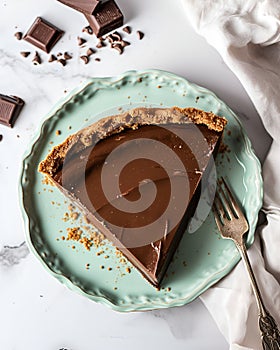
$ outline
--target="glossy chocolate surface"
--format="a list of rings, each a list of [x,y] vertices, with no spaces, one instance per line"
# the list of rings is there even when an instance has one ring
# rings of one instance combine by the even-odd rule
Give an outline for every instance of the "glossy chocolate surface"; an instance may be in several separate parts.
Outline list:
[[[127,128],[100,141],[94,146],[87,147],[65,158],[63,165],[54,175],[54,179],[61,188],[76,199],[94,225],[122,251],[128,258],[153,285],[158,286],[164,275],[171,259],[186,228],[189,218],[193,214],[199,194],[199,185],[201,178],[207,167],[211,157],[217,150],[221,133],[211,130],[206,125],[187,124],[149,125],[141,125],[136,129]]]

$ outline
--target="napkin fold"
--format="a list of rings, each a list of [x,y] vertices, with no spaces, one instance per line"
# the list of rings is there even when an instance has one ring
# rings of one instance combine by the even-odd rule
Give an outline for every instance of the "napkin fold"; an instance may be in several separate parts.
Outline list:
[[[280,0],[182,0],[189,21],[200,35],[204,36],[208,43],[215,47],[225,62],[242,83],[258,112],[266,129],[273,139],[272,145],[263,167],[264,187],[264,200],[263,209],[267,218],[267,223],[257,229],[254,245],[249,250],[249,256],[266,306],[280,327],[280,174],[280,36]],[[220,282],[202,295],[201,299],[211,313],[219,328],[229,343],[230,350],[261,350],[262,348],[258,326],[258,312],[256,303],[244,265],[241,261],[230,274]]]

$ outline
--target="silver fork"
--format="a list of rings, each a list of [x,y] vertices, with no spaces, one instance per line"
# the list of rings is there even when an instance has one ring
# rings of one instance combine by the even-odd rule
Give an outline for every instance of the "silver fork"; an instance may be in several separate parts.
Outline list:
[[[243,238],[249,228],[247,220],[224,179],[222,177],[220,182],[218,181],[217,189],[213,207],[213,211],[216,223],[223,238],[229,239],[233,240],[237,247],[243,260],[251,281],[252,288],[254,293],[259,311],[259,326],[262,342],[263,349],[268,350],[280,350],[280,333],[278,328],[274,319],[266,309],[255,277],[248,257],[245,243]]]

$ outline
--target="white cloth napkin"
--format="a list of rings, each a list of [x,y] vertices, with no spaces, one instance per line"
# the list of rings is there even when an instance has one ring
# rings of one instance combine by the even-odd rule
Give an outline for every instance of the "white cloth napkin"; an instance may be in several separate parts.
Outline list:
[[[264,184],[264,202],[263,209],[267,216],[268,225],[258,228],[254,244],[248,252],[267,308],[280,326],[280,119],[280,0],[182,0],[189,21],[200,35],[204,36],[209,43],[217,49],[225,62],[240,80],[250,97],[263,121],[265,127],[274,140],[263,168]],[[212,315],[221,331],[229,342],[231,350],[244,349],[262,350],[257,321],[258,312],[256,304],[245,268],[242,262],[228,276],[201,296],[202,300]]]

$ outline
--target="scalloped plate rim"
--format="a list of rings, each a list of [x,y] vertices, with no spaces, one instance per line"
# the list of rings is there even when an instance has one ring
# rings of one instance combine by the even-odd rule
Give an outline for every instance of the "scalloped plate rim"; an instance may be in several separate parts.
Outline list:
[[[245,141],[246,151],[254,161],[257,176],[259,182],[257,188],[258,207],[256,211],[260,210],[262,205],[263,191],[261,171],[261,165],[252,148],[251,142],[247,135],[241,122],[237,116],[214,92],[189,81],[185,78],[163,70],[150,69],[138,71],[131,70],[114,77],[100,77],[88,79],[70,92],[67,96],[60,99],[45,117],[41,123],[30,143],[30,147],[24,153],[22,165],[20,172],[19,193],[20,205],[25,231],[26,240],[30,249],[47,271],[54,277],[71,290],[79,293],[93,301],[100,303],[120,312],[143,311],[181,306],[191,302],[226,275],[231,271],[240,259],[240,255],[237,251],[233,258],[221,269],[212,275],[206,280],[190,295],[173,299],[170,298],[167,302],[161,301],[150,301],[145,304],[126,303],[125,305],[121,305],[115,301],[109,299],[104,296],[94,295],[90,294],[77,285],[68,277],[53,271],[41,257],[32,242],[30,231],[30,219],[26,210],[24,202],[24,182],[23,180],[28,159],[32,156],[33,149],[41,137],[44,128],[47,122],[59,112],[75,95],[80,93],[90,85],[101,82],[109,85],[119,82],[132,75],[137,76],[148,74],[153,74],[164,75],[169,78],[179,80],[204,94],[211,95],[220,103],[224,106],[239,124],[243,139]],[[252,245],[254,238],[253,234],[248,244]],[[256,227],[257,216],[252,224]]]

